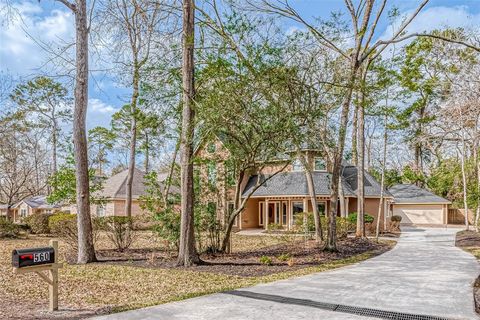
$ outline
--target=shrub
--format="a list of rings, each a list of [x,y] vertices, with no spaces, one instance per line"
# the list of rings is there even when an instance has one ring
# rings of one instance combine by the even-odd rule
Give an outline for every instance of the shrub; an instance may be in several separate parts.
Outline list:
[[[121,216],[110,216],[108,217],[99,218],[99,222],[102,230],[106,232],[108,240],[109,239],[117,250],[121,252],[129,248],[132,244],[134,240],[134,231],[132,227],[133,221],[131,217]]]
[[[402,218],[402,217],[398,215],[394,215],[389,219],[393,222],[401,222]]]
[[[17,238],[20,232],[20,229],[18,225],[7,219],[0,219],[0,238]]]
[[[396,232],[400,231],[400,223],[402,219],[402,217],[397,215],[393,215],[390,219],[387,229],[390,232]]]
[[[288,259],[291,259],[291,255],[288,253],[284,253],[280,255],[276,258],[280,261],[284,261],[283,262],[290,260]]]
[[[77,215],[68,213],[61,212],[56,214],[50,215],[48,221],[48,225],[50,232],[60,238],[64,241],[75,250],[77,249],[78,240],[77,223]],[[97,240],[99,235],[100,225],[98,218],[92,219],[93,234],[93,238],[94,244]]]
[[[158,211],[154,216],[156,222],[153,228],[156,232],[158,236],[166,241],[170,247],[172,246],[178,249],[180,234],[180,214],[174,210],[170,207],[167,207],[166,209]]]
[[[196,238],[198,245],[199,251],[203,252],[216,253],[221,250],[221,240],[223,237],[223,227],[217,217],[216,207],[211,205],[203,205],[199,204],[194,207],[195,213],[195,218],[194,223],[196,234]]]
[[[282,230],[283,228],[283,226],[281,224],[271,223],[268,226],[268,230],[271,231],[275,231]]]
[[[349,232],[355,229],[355,223],[350,222],[349,218],[336,217],[336,232],[337,238],[346,238]],[[310,234],[315,232],[315,225],[313,213],[307,213],[307,230]],[[320,219],[323,235],[326,236],[328,228],[328,222],[327,217],[321,215]],[[304,232],[303,221],[298,219],[296,225],[296,230]]]
[[[24,219],[24,223],[29,227],[32,233],[37,234],[46,234],[50,233],[49,225],[48,223],[50,214],[33,214],[28,216]]]
[[[357,222],[357,213],[355,212],[350,214],[349,214],[347,218],[350,222],[356,224]],[[371,223],[374,221],[374,217],[366,213],[364,215],[364,222],[367,223]]]
[[[78,244],[77,223],[77,216],[73,214],[63,213],[59,213],[50,216],[48,220],[48,226],[51,233],[60,238],[64,241],[70,246],[74,249],[76,249]]]
[[[266,265],[272,265],[272,259],[270,257],[266,256],[261,256],[259,260],[261,264]]]

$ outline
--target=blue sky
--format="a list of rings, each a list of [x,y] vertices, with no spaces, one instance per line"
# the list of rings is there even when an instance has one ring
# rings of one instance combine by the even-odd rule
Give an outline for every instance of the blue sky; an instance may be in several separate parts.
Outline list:
[[[7,20],[1,18],[0,41],[0,72],[11,74],[16,77],[27,78],[38,74],[51,72],[51,67],[43,67],[47,59],[47,54],[33,38],[48,43],[70,42],[73,38],[74,30],[72,15],[57,1],[45,0],[43,1],[20,1],[14,2],[17,13],[13,19]],[[480,0],[432,0],[408,30],[413,31],[426,31],[447,26],[453,27],[464,26],[473,26],[480,21]],[[108,126],[112,113],[122,106],[130,90],[119,86],[108,73],[96,72],[90,84],[88,121],[89,128],[99,125]],[[344,11],[344,0],[290,0],[291,5],[307,19],[311,19],[313,16],[327,18],[332,11]],[[410,12],[419,5],[419,0],[390,0],[389,5],[398,7],[402,13]],[[379,26],[378,36],[382,36],[388,28],[388,21],[384,20]],[[0,2],[0,17],[5,17],[4,2]],[[285,30],[295,27],[290,21],[284,21]],[[197,0],[198,4],[203,0]]]

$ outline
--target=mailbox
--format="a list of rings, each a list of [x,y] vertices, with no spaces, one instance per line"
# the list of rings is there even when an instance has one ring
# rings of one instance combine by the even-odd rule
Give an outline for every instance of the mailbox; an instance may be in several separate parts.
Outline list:
[[[55,251],[53,247],[45,247],[43,248],[19,249],[13,250],[12,255],[12,263],[13,267],[18,268],[26,267],[31,266],[35,266],[49,264],[53,264],[55,261]]]

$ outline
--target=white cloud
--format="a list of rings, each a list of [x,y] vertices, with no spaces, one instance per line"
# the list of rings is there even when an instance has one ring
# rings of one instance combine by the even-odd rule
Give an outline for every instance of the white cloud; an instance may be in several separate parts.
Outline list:
[[[424,32],[429,32],[437,29],[462,27],[467,28],[478,27],[480,19],[480,14],[470,14],[468,6],[454,6],[450,7],[440,6],[430,7],[421,11],[418,15],[407,28],[407,33]],[[391,37],[393,33],[392,26],[390,25],[381,38],[383,39],[387,39]],[[404,16],[410,17],[413,13],[413,9],[412,11],[406,12]],[[393,29],[397,29],[401,22],[402,21],[397,21]]]
[[[0,65],[2,70],[6,70],[21,75],[29,74],[37,68],[47,59],[47,55],[35,41],[46,43],[55,47],[59,47],[59,43],[69,43],[73,41],[74,37],[74,23],[72,14],[66,10],[53,9],[47,12],[39,4],[31,2],[14,3],[11,13],[10,19],[2,21],[3,25],[0,31]],[[5,8],[0,7],[0,12],[5,12]],[[0,6],[5,6],[5,4],[0,4]]]
[[[93,112],[104,114],[112,114],[117,111],[114,107],[105,103],[99,99],[94,98],[90,98],[92,99],[89,99],[89,107],[92,112]]]
[[[106,103],[99,99],[95,98],[90,98],[88,101],[87,124],[88,130],[94,127],[99,126],[109,127],[111,119],[112,114],[119,110],[111,105]]]

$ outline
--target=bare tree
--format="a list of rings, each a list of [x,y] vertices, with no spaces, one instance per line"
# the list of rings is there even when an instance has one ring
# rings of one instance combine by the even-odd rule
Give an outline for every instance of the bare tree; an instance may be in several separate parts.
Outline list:
[[[131,218],[132,210],[132,189],[133,179],[136,161],[135,157],[137,152],[138,119],[137,119],[139,103],[141,75],[144,67],[150,57],[155,38],[159,31],[159,23],[166,18],[161,15],[162,2],[155,2],[143,0],[108,0],[101,3],[101,7],[99,15],[102,26],[99,28],[104,30],[99,34],[101,38],[107,37],[110,41],[105,41],[107,46],[112,49],[112,55],[116,57],[116,62],[122,68],[127,70],[125,75],[128,80],[128,85],[132,87],[132,92],[129,103],[130,111],[130,135],[129,148],[128,175],[126,181],[126,194],[125,211],[127,216]],[[124,54],[126,50],[130,50],[128,54]],[[120,72],[124,77],[125,71]]]

